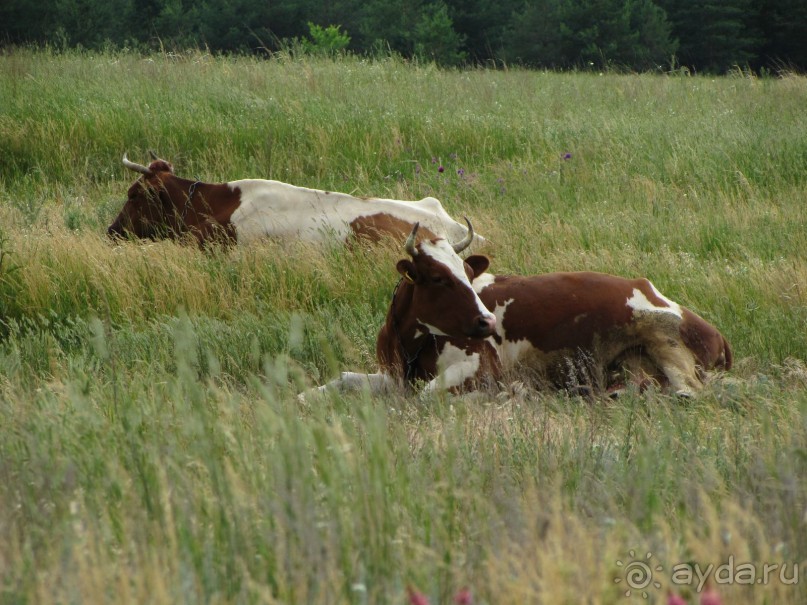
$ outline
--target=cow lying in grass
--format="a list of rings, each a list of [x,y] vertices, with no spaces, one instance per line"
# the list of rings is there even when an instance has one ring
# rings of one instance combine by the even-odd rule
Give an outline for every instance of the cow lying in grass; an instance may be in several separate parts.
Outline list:
[[[176,177],[171,163],[155,157],[148,167],[132,162],[123,156],[123,165],[141,175],[129,189],[127,201],[107,231],[110,237],[163,238],[177,239],[190,234],[202,245],[212,241],[241,243],[265,237],[289,237],[304,241],[321,242],[334,238],[344,240],[355,236],[375,241],[384,236],[406,237],[417,222],[432,237],[464,238],[467,227],[451,219],[437,199],[430,197],[417,201],[403,201],[375,198],[359,198],[347,194],[310,189],[270,180],[250,179],[214,184]],[[485,238],[475,235],[475,242],[482,244]]]
[[[490,260],[477,254],[462,260],[458,254],[469,244],[474,233],[470,223],[467,237],[454,247],[443,239],[428,239],[416,244],[417,224],[404,245],[409,257],[397,263],[401,277],[377,340],[378,374],[347,373],[317,390],[366,388],[378,393],[400,384],[424,384],[427,391],[447,389],[460,391],[498,382],[504,375],[528,379],[539,388],[547,385],[576,392],[604,393],[616,387],[623,374],[634,374],[640,382],[656,382],[662,388],[682,396],[694,396],[702,387],[707,371],[731,369],[732,349],[720,332],[696,314],[663,296],[646,278],[630,279],[592,272],[558,273],[530,276],[497,276],[486,273]]]

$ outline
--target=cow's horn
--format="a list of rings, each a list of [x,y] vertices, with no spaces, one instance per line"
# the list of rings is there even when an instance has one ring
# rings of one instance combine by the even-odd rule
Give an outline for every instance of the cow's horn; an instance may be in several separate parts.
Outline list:
[[[418,253],[415,247],[415,240],[416,234],[419,228],[419,222],[416,222],[410,234],[405,243],[405,249],[408,254],[415,257]]]
[[[466,222],[468,226],[468,231],[465,237],[459,242],[452,244],[453,249],[457,253],[459,253],[466,249],[471,243],[473,239],[474,235],[473,227],[470,221],[467,217],[464,217]]]
[[[122,161],[125,167],[137,172],[150,176],[153,174],[151,170],[148,167],[129,161],[126,154],[124,153]]]

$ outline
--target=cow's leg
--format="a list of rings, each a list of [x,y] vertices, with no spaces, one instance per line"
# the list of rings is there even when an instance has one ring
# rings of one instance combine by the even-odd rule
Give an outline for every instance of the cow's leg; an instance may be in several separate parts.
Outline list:
[[[478,354],[471,354],[472,359],[457,362],[447,367],[430,381],[429,381],[424,389],[425,392],[433,392],[445,390],[457,389],[463,386],[465,382],[476,378],[480,366]]]
[[[367,389],[372,394],[381,394],[386,393],[394,389],[397,385],[396,381],[386,373],[372,373],[374,374],[351,372],[342,372],[339,378],[333,380],[321,386],[312,388],[298,395],[298,397],[301,401],[305,401],[308,396],[325,393],[329,391],[341,392],[355,392]]]
[[[428,382],[424,390],[426,392],[432,392],[444,390],[459,390],[480,381],[480,379],[497,379],[500,368],[498,358],[491,345],[486,342],[472,347],[468,346],[462,348],[455,346],[449,342],[442,349],[437,360],[437,375]]]

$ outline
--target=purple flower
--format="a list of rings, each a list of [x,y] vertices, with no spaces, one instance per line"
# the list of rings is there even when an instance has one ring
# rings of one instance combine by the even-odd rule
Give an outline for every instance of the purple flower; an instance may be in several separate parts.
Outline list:
[[[564,160],[568,160],[572,158],[572,154],[570,152],[566,152],[562,157]]]
[[[465,172],[464,169],[461,168],[457,170],[457,174],[461,177],[464,176]]]
[[[443,173],[444,171],[444,167],[441,165],[440,165],[437,170],[438,170],[438,173]]]

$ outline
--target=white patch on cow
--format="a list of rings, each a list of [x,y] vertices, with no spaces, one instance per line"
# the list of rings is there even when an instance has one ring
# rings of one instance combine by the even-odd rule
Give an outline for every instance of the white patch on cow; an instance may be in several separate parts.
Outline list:
[[[418,320],[422,326],[426,328],[427,332],[435,336],[441,336],[450,337],[450,336],[438,328],[430,324],[425,322],[421,322]],[[416,336],[420,335],[422,332],[419,330],[416,331]]]
[[[637,288],[633,288],[632,297],[628,299],[626,305],[636,311],[641,311],[657,313],[670,313],[682,319],[682,312],[680,306],[674,302],[661,295],[652,284],[650,284],[654,294],[669,306],[663,307],[657,306],[651,303],[644,294]]]
[[[448,342],[443,348],[437,360],[437,375],[426,386],[425,391],[432,391],[448,389],[461,386],[467,379],[475,377],[480,367],[480,355],[476,353],[469,353],[463,349],[454,346]]]
[[[682,316],[681,308],[679,304],[671,300],[658,291],[655,286],[652,282],[648,282],[654,294],[659,298],[669,305],[670,308],[673,309],[673,312],[680,317]]]
[[[248,241],[268,236],[274,237],[295,236],[310,241],[320,242],[332,238],[345,239],[351,232],[350,223],[358,218],[384,214],[413,224],[417,222],[437,235],[457,242],[467,234],[467,227],[455,221],[446,213],[439,200],[429,197],[419,201],[404,201],[379,198],[358,198],[348,194],[311,189],[271,180],[247,179],[228,183],[229,189],[241,191],[241,203],[231,217],[239,242]],[[477,236],[474,241],[485,242],[484,238]]]
[[[473,279],[472,285],[475,292],[479,294],[487,287],[493,284],[496,276],[492,274],[488,273],[484,273]]]
[[[494,314],[497,320],[496,329],[497,333],[502,339],[501,344],[496,347],[503,368],[508,368],[518,363],[526,354],[535,347],[525,338],[514,340],[509,340],[504,329],[504,323],[507,307],[514,302],[515,299],[509,299],[501,305],[497,305],[494,310]]]
[[[447,268],[461,285],[468,288],[475,298],[477,309],[482,316],[488,318],[494,318],[493,314],[485,307],[472,285],[465,271],[464,261],[460,258],[449,243],[444,240],[436,240],[435,242],[425,241],[420,244],[420,248],[422,252]]]

